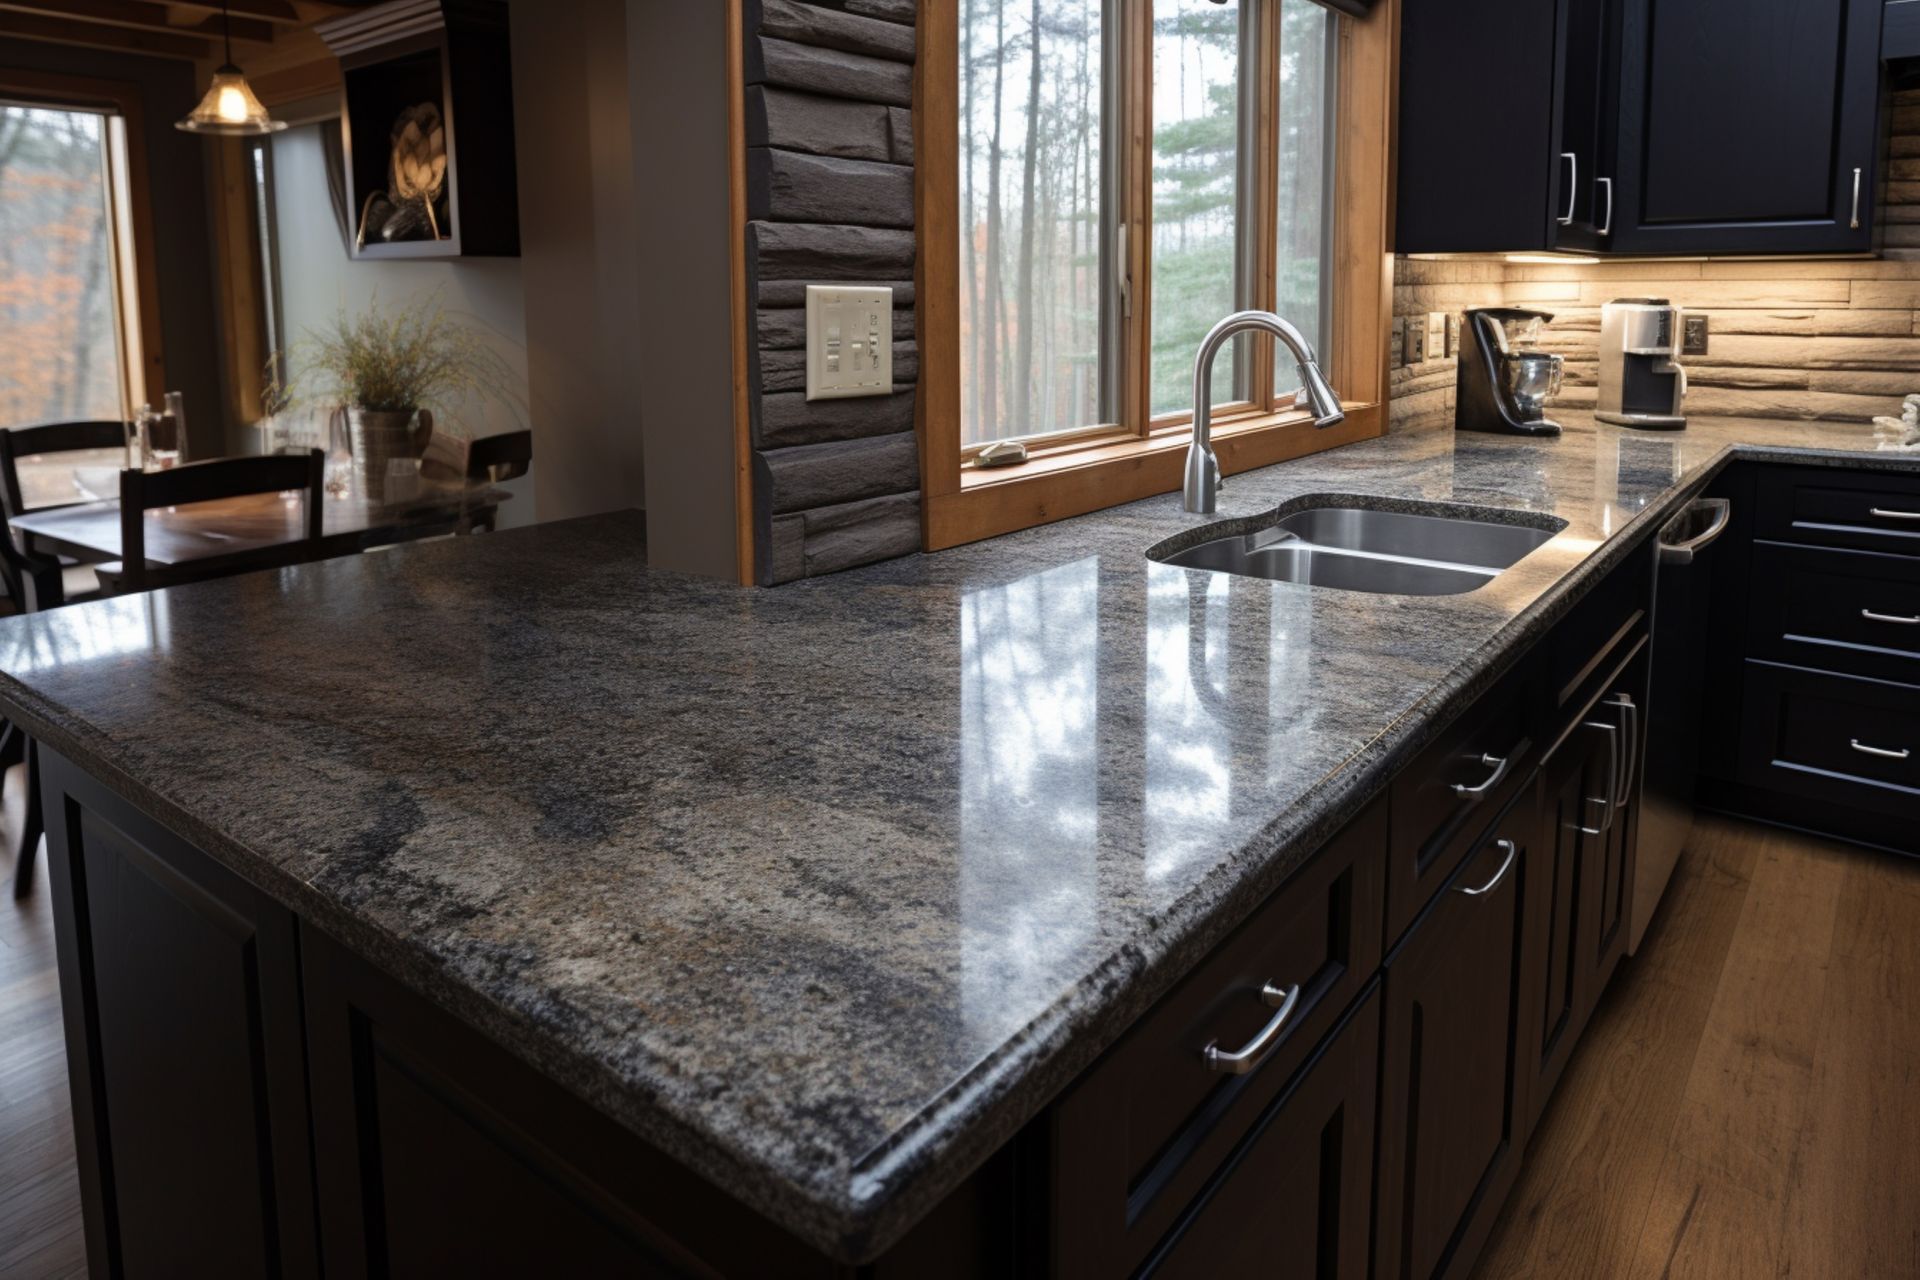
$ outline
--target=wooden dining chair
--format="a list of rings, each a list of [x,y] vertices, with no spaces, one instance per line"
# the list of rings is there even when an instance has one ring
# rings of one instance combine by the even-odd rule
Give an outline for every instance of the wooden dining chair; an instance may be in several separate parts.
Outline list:
[[[303,455],[295,454],[229,458],[189,464],[162,471],[124,470],[120,478],[121,562],[101,568],[102,582],[117,595],[302,563],[315,558],[322,533],[324,506],[324,452],[315,448]],[[297,538],[173,565],[151,565],[146,562],[146,511],[229,498],[288,491],[303,492],[303,527]]]
[[[20,459],[64,453],[126,449],[129,427],[121,421],[99,420],[39,424],[0,431],[0,516],[9,520],[27,511],[19,469]],[[99,595],[100,587],[93,570],[87,565],[71,563],[37,551],[9,530],[0,547],[0,580],[23,612],[48,608]],[[41,510],[73,504],[64,501],[35,508]],[[83,499],[76,493],[74,504]]]

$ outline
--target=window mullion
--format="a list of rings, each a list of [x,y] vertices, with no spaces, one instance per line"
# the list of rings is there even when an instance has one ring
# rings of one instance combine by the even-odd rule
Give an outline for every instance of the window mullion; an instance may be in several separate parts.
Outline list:
[[[1128,247],[1131,264],[1131,314],[1125,327],[1126,339],[1120,368],[1126,391],[1121,421],[1134,435],[1146,436],[1151,429],[1152,250],[1153,241],[1152,172],[1154,13],[1152,0],[1118,0],[1127,12],[1124,27],[1128,44],[1123,75],[1116,77],[1121,89],[1126,130],[1120,158],[1122,169],[1121,203],[1129,222]]]

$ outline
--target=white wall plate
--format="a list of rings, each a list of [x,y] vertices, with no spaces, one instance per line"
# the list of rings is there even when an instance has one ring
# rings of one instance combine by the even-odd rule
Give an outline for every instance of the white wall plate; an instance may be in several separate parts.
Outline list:
[[[890,286],[813,286],[807,288],[807,401],[892,394],[892,290]]]

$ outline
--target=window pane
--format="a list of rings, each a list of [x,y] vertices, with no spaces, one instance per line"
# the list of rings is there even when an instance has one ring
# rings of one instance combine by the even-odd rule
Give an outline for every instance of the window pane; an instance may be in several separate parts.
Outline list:
[[[1282,0],[1277,143],[1276,309],[1306,335],[1326,368],[1328,361],[1325,339],[1331,319],[1325,293],[1332,239],[1328,200],[1332,175],[1332,14],[1309,0]],[[1283,396],[1299,389],[1299,378],[1291,360],[1281,358],[1275,370],[1275,391]]]
[[[1103,77],[1102,0],[961,0],[961,317],[963,445],[1100,424]]]
[[[105,159],[105,121],[96,114],[0,104],[0,333],[0,427],[52,420],[115,419],[124,416]]]
[[[1216,322],[1236,310],[1236,246],[1240,121],[1240,3],[1215,4],[1212,0],[1160,0],[1155,4],[1153,62],[1153,216],[1151,412],[1156,415],[1191,410],[1193,361],[1201,341]],[[1224,349],[1214,363],[1214,403],[1233,399],[1235,350]]]

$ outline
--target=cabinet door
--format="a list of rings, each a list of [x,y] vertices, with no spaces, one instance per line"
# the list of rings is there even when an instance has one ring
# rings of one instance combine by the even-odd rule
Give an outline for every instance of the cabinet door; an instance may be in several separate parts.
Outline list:
[[[43,784],[77,1157],[90,1270],[96,1275],[293,1276],[317,1274],[295,922],[291,912],[138,812],[53,752],[43,751]]]
[[[1376,1276],[1398,1280],[1422,1280],[1467,1275],[1517,1171],[1524,1104],[1513,1053],[1521,1015],[1518,982],[1523,904],[1533,869],[1534,810],[1530,791],[1499,821],[1385,967]]]
[[[1747,253],[1860,252],[1870,250],[1876,171],[1881,0],[1623,0],[1619,160],[1611,245],[1616,251],[1638,253]]]
[[[1602,797],[1616,744],[1608,729],[1582,727],[1553,757],[1542,773],[1536,873],[1530,880],[1522,990],[1528,1013],[1520,1056],[1528,1103],[1525,1131],[1530,1132],[1554,1090],[1582,1030],[1589,996],[1584,987],[1592,966],[1582,964],[1580,934],[1589,864],[1601,860],[1600,845],[1607,837]]]
[[[1556,55],[1559,72],[1555,87],[1557,128],[1552,217],[1549,226],[1549,243],[1554,248],[1596,250],[1610,247],[1599,231],[1615,166],[1617,75],[1614,56],[1615,0],[1560,0]]]
[[[1136,1275],[1145,1276],[1245,1276],[1309,1274],[1329,1280],[1364,1280],[1367,1274],[1380,1000],[1370,991],[1289,1088],[1252,1128],[1248,1137]]]

